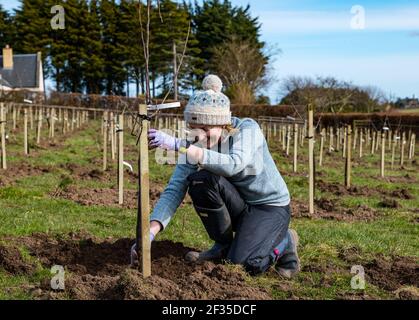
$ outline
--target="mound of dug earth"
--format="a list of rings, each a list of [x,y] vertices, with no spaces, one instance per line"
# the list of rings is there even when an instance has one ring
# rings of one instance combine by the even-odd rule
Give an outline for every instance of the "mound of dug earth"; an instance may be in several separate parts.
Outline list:
[[[245,282],[246,274],[242,269],[236,266],[221,265],[210,262],[198,265],[189,264],[182,258],[191,249],[185,247],[181,244],[168,241],[157,241],[152,243],[152,276],[144,280],[139,271],[129,267],[129,250],[133,242],[132,238],[115,240],[109,239],[105,241],[89,237],[72,234],[64,239],[50,237],[44,234],[36,234],[30,237],[24,237],[14,240],[21,245],[25,245],[31,256],[37,259],[46,269],[54,265],[63,265],[66,271],[65,292],[54,292],[50,287],[49,279],[39,285],[36,291],[36,296],[40,299],[69,297],[75,299],[271,299],[265,289],[250,286]],[[31,272],[33,266],[20,267],[16,270],[7,265],[22,260],[17,250],[0,250],[0,262],[4,268],[13,274],[17,272]]]

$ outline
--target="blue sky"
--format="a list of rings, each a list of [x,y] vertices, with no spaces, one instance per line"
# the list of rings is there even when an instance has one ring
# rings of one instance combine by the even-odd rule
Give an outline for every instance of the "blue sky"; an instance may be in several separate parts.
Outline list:
[[[364,0],[355,1],[339,0],[332,1],[316,0],[232,0],[233,5],[250,5],[252,16],[258,16],[262,25],[261,36],[267,44],[275,46],[282,51],[276,58],[270,69],[278,80],[266,90],[274,102],[278,98],[280,81],[290,75],[309,76],[332,76],[360,85],[371,85],[379,87],[389,95],[396,96],[419,96],[419,0],[412,1]],[[350,9],[356,5],[361,5],[365,13],[365,29],[351,29],[351,21],[354,16]],[[15,8],[18,2],[14,0],[0,0],[0,4],[7,9]]]

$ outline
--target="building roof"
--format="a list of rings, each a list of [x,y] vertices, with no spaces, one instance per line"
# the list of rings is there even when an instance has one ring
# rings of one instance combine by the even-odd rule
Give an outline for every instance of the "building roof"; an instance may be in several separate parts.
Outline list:
[[[38,87],[38,71],[37,54],[17,54],[13,56],[13,69],[3,69],[3,56],[0,55],[0,73],[5,85],[9,84],[13,88],[34,88]]]

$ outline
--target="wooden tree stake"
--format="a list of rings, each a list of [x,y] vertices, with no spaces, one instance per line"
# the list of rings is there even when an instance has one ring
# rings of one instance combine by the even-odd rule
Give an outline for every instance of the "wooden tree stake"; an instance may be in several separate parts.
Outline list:
[[[345,179],[345,184],[346,188],[349,188],[351,184],[351,152],[351,140],[352,132],[351,127],[352,126],[348,125],[345,131],[346,131],[346,152]]]
[[[385,137],[386,133],[383,129],[381,136],[381,165],[380,169],[381,177],[384,177],[385,175]]]
[[[42,126],[43,116],[43,112],[42,108],[39,108],[38,113],[38,119],[37,130],[37,134],[36,143],[38,144],[40,143],[41,135]]]
[[[365,131],[361,128],[359,136],[359,158],[362,158],[363,154],[363,140],[364,142],[363,135],[363,131]]]
[[[397,135],[395,131],[393,134],[393,135],[391,151],[391,167],[392,171],[394,167],[395,154],[395,150],[397,142]]]
[[[298,164],[297,162],[298,158],[298,124],[296,123],[294,123],[294,151],[293,168],[293,172],[295,173],[297,172]]]
[[[26,108],[24,108],[24,154],[27,155],[29,154],[28,143],[28,109]]]
[[[314,107],[311,103],[308,106],[308,134],[309,156],[309,214],[312,215],[314,214],[314,136],[313,119]]]
[[[55,109],[53,108],[52,107],[50,115],[51,127],[51,138],[54,139],[55,135]]]
[[[16,114],[17,108],[16,106],[12,106],[12,130],[16,130]]]
[[[323,161],[323,155],[324,143],[326,132],[324,128],[323,128],[320,134],[321,138],[320,140],[320,144],[319,161],[319,165],[321,168]]]
[[[400,143],[400,166],[402,167],[404,163],[404,147],[406,143],[406,135],[404,131],[402,134],[402,139]]]
[[[413,157],[413,153],[415,141],[415,135],[416,134],[412,133],[410,138],[409,149],[409,155],[408,157],[410,161]]]
[[[342,158],[346,159],[346,151],[347,143],[346,145],[347,135],[347,128],[345,124],[345,127],[343,129],[343,139],[342,154]]]
[[[115,160],[115,155],[116,151],[115,144],[115,126],[114,128],[115,120],[114,122],[115,118],[113,112],[111,112],[110,115],[109,122],[110,120],[110,125],[109,132],[111,144],[111,159],[114,160]]]
[[[333,127],[331,127],[333,126],[329,127],[329,152],[330,154],[333,150]]]
[[[123,198],[124,188],[124,172],[123,167],[124,153],[124,131],[123,133],[124,125],[124,120],[123,122],[124,115],[120,114],[118,117],[118,127],[119,125],[118,132],[118,180],[119,200],[119,204],[123,204],[124,196]]]
[[[374,130],[372,133],[372,137],[371,150],[371,154],[374,154],[375,150],[376,134],[376,133]]]
[[[33,121],[34,123],[33,118],[33,112],[32,107],[29,107],[29,111],[28,109],[29,113],[30,125],[30,130],[33,130]]]
[[[138,160],[139,174],[139,185],[138,208],[139,219],[137,219],[138,223],[137,228],[137,242],[141,234],[141,270],[144,278],[151,276],[151,257],[150,228],[149,213],[150,209],[149,198],[149,170],[148,147],[148,140],[147,136],[148,130],[148,120],[142,118],[142,127],[139,139],[139,156]],[[147,105],[140,105],[139,110],[140,115],[147,115]],[[136,245],[137,250],[140,251],[140,245],[138,242]],[[138,257],[140,256],[138,251]]]
[[[106,171],[107,169],[107,150],[108,132],[108,113],[109,112],[105,111],[103,113],[103,121],[104,125],[103,134],[103,171]]]

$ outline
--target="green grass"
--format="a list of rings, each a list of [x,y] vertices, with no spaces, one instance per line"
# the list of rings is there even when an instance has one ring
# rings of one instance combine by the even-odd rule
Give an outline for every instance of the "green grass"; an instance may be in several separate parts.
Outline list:
[[[293,281],[285,281],[272,274],[247,279],[250,284],[266,287],[276,299],[295,297],[314,299],[335,299],[350,295],[360,295],[350,287],[350,266],[339,258],[338,254],[343,248],[357,247],[362,254],[362,258],[368,260],[379,254],[419,257],[419,226],[411,220],[418,215],[411,210],[419,208],[419,190],[417,166],[410,161],[406,162],[404,171],[397,166],[392,170],[386,169],[387,176],[395,178],[410,175],[414,180],[391,184],[385,179],[379,178],[379,154],[370,155],[367,148],[366,156],[359,161],[355,150],[352,180],[353,186],[381,189],[389,191],[405,188],[416,198],[404,200],[398,199],[401,209],[383,209],[377,204],[384,198],[379,193],[368,197],[347,195],[338,197],[329,193],[316,192],[316,198],[335,198],[341,207],[350,208],[364,204],[378,211],[378,218],[369,222],[347,222],[321,219],[293,218],[291,224],[299,233],[301,242],[300,251],[303,267],[314,265],[333,266],[341,271],[326,273],[302,271]],[[69,170],[64,167],[69,163],[74,163],[90,169],[100,169],[102,156],[100,126],[98,122],[70,136],[60,147],[38,149],[28,157],[23,156],[21,136],[17,133],[7,146],[9,170],[23,161],[34,165],[51,167],[51,171],[39,175],[19,178],[12,186],[0,187],[0,237],[29,235],[35,232],[41,232],[53,235],[84,231],[101,238],[110,237],[134,237],[136,220],[136,210],[122,209],[117,207],[93,206],[82,206],[72,201],[51,197],[50,193],[58,187],[64,188],[70,185],[86,188],[110,188],[116,185],[116,164],[109,159],[111,173],[115,171],[115,180],[104,181],[73,179]],[[180,208],[167,229],[157,236],[157,240],[167,239],[200,249],[208,247],[211,242],[192,206],[186,203]],[[306,162],[307,157],[306,146],[300,148],[298,174],[292,174],[292,146],[290,156],[286,157],[279,143],[272,143],[273,156],[287,184],[293,199],[305,202],[308,196]],[[49,277],[49,270],[44,270],[39,265],[39,270],[32,276],[12,276],[0,268],[0,299],[33,299],[26,287]],[[330,155],[325,154],[323,167],[317,167],[317,179],[343,184],[344,160],[339,152],[335,152]],[[166,184],[175,166],[157,164],[154,159],[154,152],[150,152],[150,178],[152,182]],[[127,134],[125,138],[127,148],[126,159],[137,171],[137,155],[134,138]],[[368,283],[364,295],[377,298],[392,298],[390,294]],[[136,190],[136,184],[125,179],[127,188]],[[98,164],[92,164],[92,159],[98,160]]]

